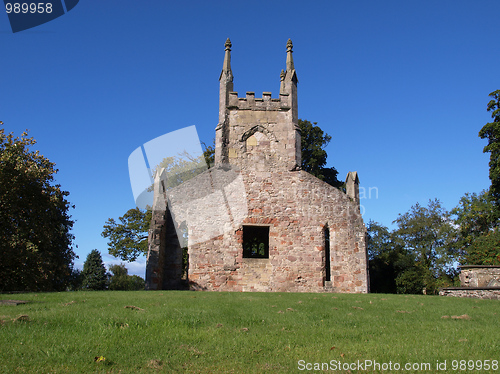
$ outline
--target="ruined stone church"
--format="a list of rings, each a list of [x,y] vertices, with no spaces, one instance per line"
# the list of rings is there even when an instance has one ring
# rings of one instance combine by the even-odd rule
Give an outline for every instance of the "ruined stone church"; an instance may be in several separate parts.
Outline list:
[[[222,71],[220,75],[219,122],[216,128],[215,166],[170,191],[165,190],[158,175],[154,190],[155,203],[149,236],[149,247],[146,272],[146,289],[182,289],[182,246],[188,246],[187,280],[191,289],[218,291],[309,292],[333,292],[366,293],[369,289],[365,236],[366,230],[360,211],[359,180],[356,172],[348,172],[346,182],[346,193],[301,170],[301,133],[298,125],[297,74],[294,67],[292,42],[288,39],[286,55],[286,70],[281,71],[279,96],[273,99],[271,92],[264,92],[260,98],[250,91],[243,98],[233,91],[233,74],[231,68],[231,43],[229,39],[225,42],[225,53]],[[186,235],[179,234],[181,225]]]

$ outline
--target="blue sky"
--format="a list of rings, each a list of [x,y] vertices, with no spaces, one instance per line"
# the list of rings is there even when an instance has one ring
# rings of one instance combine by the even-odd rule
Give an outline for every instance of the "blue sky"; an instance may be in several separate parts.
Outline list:
[[[410,1],[196,1],[82,0],[72,11],[46,24],[13,35],[5,13],[0,14],[1,61],[0,117],[7,132],[19,134],[26,128],[38,142],[36,148],[58,166],[57,182],[70,193],[69,201],[77,207],[72,212],[80,268],[91,249],[100,249],[107,264],[121,262],[107,255],[107,242],[100,235],[106,219],[119,217],[135,205],[128,173],[128,156],[137,148],[159,136],[194,124],[201,140],[211,145],[218,119],[218,79],[222,67],[225,39],[231,37],[234,89],[243,97],[246,91],[254,91],[259,98],[265,90],[278,97],[280,69],[285,68],[286,42],[290,37],[294,44],[294,60],[298,78],[299,118],[315,122],[333,138],[327,149],[330,166],[336,167],[343,179],[349,170],[359,172],[365,221],[372,219],[390,227],[395,219],[416,203],[426,204],[429,199],[439,198],[447,209],[452,209],[466,192],[478,192],[489,187],[487,154],[481,153],[486,141],[478,138],[479,129],[492,118],[486,111],[489,93],[500,88],[498,24],[499,0]],[[144,275],[145,257],[128,266],[131,274]]]

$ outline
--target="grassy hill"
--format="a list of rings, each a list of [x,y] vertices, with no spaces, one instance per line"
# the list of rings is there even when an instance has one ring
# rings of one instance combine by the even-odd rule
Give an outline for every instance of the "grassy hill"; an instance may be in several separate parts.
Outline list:
[[[363,294],[238,293],[183,292],[179,291],[135,292],[105,291],[0,295],[0,300],[17,299],[31,302],[18,305],[0,304],[0,372],[5,373],[311,373],[381,372],[391,373],[399,371],[414,372],[436,372],[439,364],[442,372],[454,372],[482,368],[478,372],[499,373],[500,347],[500,305],[499,301],[422,296]]]

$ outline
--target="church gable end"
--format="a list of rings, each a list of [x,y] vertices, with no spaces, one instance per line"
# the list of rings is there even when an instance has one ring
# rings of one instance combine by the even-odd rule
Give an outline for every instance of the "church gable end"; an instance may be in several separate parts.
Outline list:
[[[221,230],[208,239],[203,236],[208,231],[202,218],[187,224],[189,230],[187,280],[191,289],[229,291],[353,292],[368,292],[368,276],[365,237],[366,231],[359,207],[359,181],[356,171],[348,174],[348,195],[300,169],[301,161],[301,136],[298,124],[297,91],[298,81],[293,59],[293,44],[289,39],[286,48],[286,69],[281,71],[278,98],[272,98],[271,92],[264,92],[260,98],[250,91],[240,98],[234,90],[233,75],[231,67],[231,41],[227,38],[220,81],[219,104],[219,122],[216,128],[215,165],[206,176],[212,184],[219,170],[230,170],[238,175],[198,203],[205,204],[210,196],[217,196],[220,202],[208,210],[213,212],[215,208],[225,210],[227,219]],[[179,248],[166,226],[174,224],[168,218],[168,204],[166,200],[161,211],[154,212],[151,226],[146,281],[148,289],[160,289],[175,283],[172,279],[178,277],[180,264],[172,263],[171,258],[178,258]],[[187,198],[194,185],[189,181],[179,188],[180,201]],[[214,215],[207,214],[204,222],[218,222]],[[236,183],[240,183],[243,196],[235,194]],[[168,256],[171,250],[176,256]],[[203,241],[193,240],[203,237]]]

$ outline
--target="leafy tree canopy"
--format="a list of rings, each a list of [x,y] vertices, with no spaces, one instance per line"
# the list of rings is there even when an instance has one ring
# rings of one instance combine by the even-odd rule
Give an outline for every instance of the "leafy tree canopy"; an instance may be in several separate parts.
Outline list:
[[[421,270],[416,266],[416,258],[415,254],[406,250],[397,236],[394,232],[390,232],[388,228],[376,222],[369,221],[367,227],[367,247],[369,259],[370,291],[376,293],[421,293],[424,287],[423,274]]]
[[[500,90],[496,90],[488,95],[492,98],[487,105],[487,111],[491,112],[492,122],[488,123],[480,130],[479,135],[482,139],[487,139],[488,143],[483,150],[484,153],[490,153],[489,172],[489,177],[491,181],[490,194],[495,206],[497,213],[497,217],[500,217]]]
[[[167,190],[177,186],[202,173],[207,170],[208,166],[206,162],[210,162],[211,158],[207,153],[209,152],[207,147],[203,155],[195,157],[186,152],[182,153],[177,156],[173,156],[165,157],[155,169],[153,174],[156,175],[161,169],[164,174],[163,181]]]
[[[453,266],[458,257],[458,253],[456,243],[456,232],[448,211],[442,207],[441,202],[438,199],[430,200],[427,207],[422,206],[418,203],[410,208],[408,212],[404,214],[400,214],[394,222],[398,227],[394,233],[407,253],[415,258],[416,264],[415,274],[420,274],[422,277],[422,282],[427,291],[433,292],[439,287],[442,280],[446,278],[450,279],[454,277],[456,271]]]
[[[498,218],[495,207],[491,199],[488,191],[483,191],[478,195],[475,193],[467,194],[461,198],[458,206],[453,209],[451,213],[456,216],[455,223],[458,228],[458,238],[457,245],[461,250],[461,256],[460,261],[462,265],[500,265],[500,233],[497,224]]]
[[[460,201],[458,206],[451,211],[456,216],[455,223],[459,228],[457,244],[462,251],[461,263],[471,265],[497,264],[498,260],[499,248],[497,240],[500,218],[500,89],[488,94],[491,98],[487,106],[487,111],[491,113],[493,121],[483,126],[478,135],[483,139],[487,139],[488,143],[484,148],[483,152],[490,153],[489,174],[491,185],[488,191],[482,191],[479,195],[467,193]]]
[[[395,263],[398,261],[398,254],[394,247],[391,233],[389,232],[388,228],[376,222],[370,220],[367,225],[367,235],[366,239],[369,262],[370,291],[376,293],[397,293],[395,280],[398,274]]]
[[[467,249],[464,257],[464,263],[468,265],[500,265],[500,232],[496,229],[487,232],[475,239]]]
[[[152,215],[151,210],[142,210],[138,208],[133,208],[126,212],[124,216],[120,217],[118,223],[112,218],[108,219],[101,235],[105,238],[109,239],[108,247],[109,254],[125,261],[135,261],[141,255],[147,253],[148,247],[148,231]]]
[[[131,276],[128,275],[128,271],[123,263],[118,265],[112,265],[109,270],[114,274],[111,276],[109,288],[111,290],[143,290],[145,286],[144,279],[135,275]]]
[[[327,158],[327,153],[324,148],[328,145],[331,140],[331,136],[327,134],[318,126],[316,122],[312,123],[309,121],[299,119],[299,125],[301,132],[302,169],[333,186],[339,188],[344,184],[337,179],[338,172],[334,167],[326,168]]]
[[[393,246],[393,239],[391,234],[386,226],[384,226],[377,222],[370,220],[367,225],[367,241],[366,239],[368,256],[369,260],[379,257],[385,253],[389,252]]]
[[[109,239],[108,244],[108,248],[109,254],[122,260],[130,262],[135,261],[139,256],[147,254],[148,248],[148,232],[152,216],[152,212],[150,208],[143,210],[136,207],[127,211],[123,216],[118,218],[118,223],[114,218],[109,218],[104,225],[101,235],[105,238]],[[162,179],[166,190],[173,188],[204,172],[207,168],[209,162],[213,162],[214,152],[211,146],[205,148],[204,155],[197,157],[193,157],[186,152],[178,155],[164,158],[160,164],[155,167],[154,171],[155,175],[161,168],[164,175]],[[152,185],[149,190],[154,190]]]
[[[461,249],[461,259],[460,261],[463,265],[468,264],[479,264],[477,263],[470,263],[468,257],[468,253],[474,251],[475,247],[470,246],[479,238],[493,230],[496,226],[496,217],[495,208],[492,202],[488,191],[483,191],[479,194],[473,193],[466,193],[460,200],[459,204],[450,213],[455,216],[454,222],[458,229],[457,248]],[[483,242],[483,250],[486,243],[494,243],[490,241]]]
[[[215,139],[213,140],[213,144],[212,146],[208,146],[204,143],[202,141],[202,145],[205,147],[203,154],[206,164],[208,168],[212,167],[215,163]]]
[[[15,137],[12,133],[6,134],[4,129],[0,127],[0,291],[40,291],[65,290],[71,280],[73,261],[76,256],[72,247],[74,237],[71,233],[73,222],[69,216],[70,204],[66,198],[69,193],[60,189],[60,185],[54,183],[54,176],[57,172],[55,165],[37,151],[29,149],[37,143],[33,138],[29,138],[27,132],[23,132],[20,137]]]

